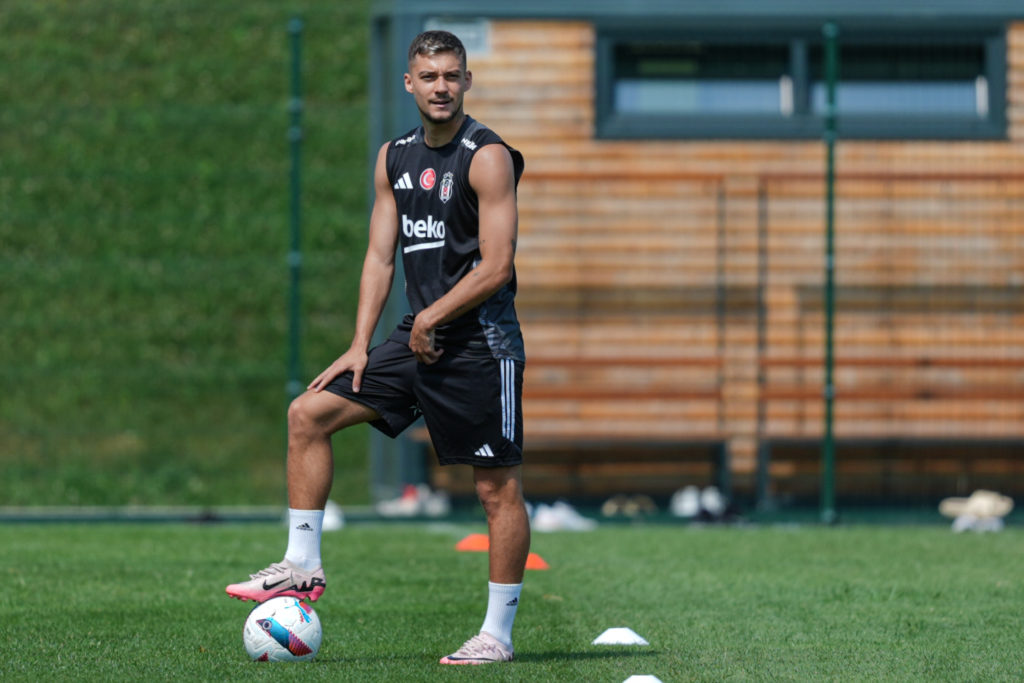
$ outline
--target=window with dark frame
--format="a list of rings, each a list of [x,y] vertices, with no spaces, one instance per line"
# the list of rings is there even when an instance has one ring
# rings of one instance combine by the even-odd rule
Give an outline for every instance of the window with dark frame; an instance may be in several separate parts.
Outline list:
[[[675,44],[622,43],[615,48],[616,76],[614,86],[615,111],[641,114],[652,113],[663,114],[742,113],[777,114],[780,110],[780,80],[788,77],[788,50],[786,45],[717,45],[693,41]]]
[[[813,138],[822,134],[826,87],[823,75],[823,47],[821,37],[808,32],[761,32],[747,36],[709,32],[693,35],[649,34],[614,30],[598,32],[598,138]],[[984,30],[929,32],[906,30],[885,32],[843,31],[840,42],[840,78],[836,88],[840,133],[846,138],[921,139],[990,139],[1006,137],[1005,105],[1006,62],[1005,27]]]

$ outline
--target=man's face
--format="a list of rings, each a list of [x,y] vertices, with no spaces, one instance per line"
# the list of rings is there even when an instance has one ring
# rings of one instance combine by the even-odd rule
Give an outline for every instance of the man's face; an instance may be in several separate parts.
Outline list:
[[[419,55],[410,63],[408,72],[404,77],[406,90],[413,95],[417,106],[424,118],[432,123],[441,124],[451,121],[462,113],[464,93],[470,89],[472,80],[471,72],[465,70],[458,56],[453,52],[443,52],[431,55]]]

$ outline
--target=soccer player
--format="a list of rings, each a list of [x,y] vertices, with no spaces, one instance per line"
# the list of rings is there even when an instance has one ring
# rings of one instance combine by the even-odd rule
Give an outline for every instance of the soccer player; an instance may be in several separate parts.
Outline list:
[[[481,630],[457,651],[439,660],[443,664],[480,664],[513,659],[512,633],[530,541],[529,523],[521,488],[523,342],[514,305],[516,282],[514,263],[518,222],[516,188],[524,167],[522,155],[464,112],[463,100],[473,81],[461,40],[446,31],[427,31],[416,37],[409,48],[405,86],[418,108],[422,125],[380,147],[374,173],[375,197],[369,225],[369,243],[362,270],[355,332],[350,348],[309,384],[307,391],[292,402],[288,414],[288,453],[289,537],[284,559],[225,589],[234,598],[261,601],[283,594],[316,601],[326,588],[320,548],[322,522],[333,476],[332,433],[365,422],[394,438],[422,413],[440,464],[472,465],[476,491],[486,514],[490,539],[488,608]],[[397,251],[401,253],[406,278],[405,290],[411,311],[383,343],[370,349],[370,341],[392,286]]]

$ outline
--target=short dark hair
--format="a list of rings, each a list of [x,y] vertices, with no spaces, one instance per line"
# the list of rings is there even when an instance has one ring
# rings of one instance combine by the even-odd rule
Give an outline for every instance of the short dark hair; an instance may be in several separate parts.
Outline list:
[[[418,55],[432,55],[444,52],[452,52],[459,58],[463,68],[466,69],[466,50],[460,39],[450,32],[441,30],[433,30],[420,33],[411,43],[408,52],[408,61],[410,65]]]

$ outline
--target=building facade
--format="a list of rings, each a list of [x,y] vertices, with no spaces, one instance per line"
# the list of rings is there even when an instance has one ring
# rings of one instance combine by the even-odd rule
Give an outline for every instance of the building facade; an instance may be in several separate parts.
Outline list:
[[[466,109],[523,152],[528,163],[520,189],[519,310],[527,342],[525,428],[535,492],[601,497],[620,488],[665,495],[685,483],[715,483],[764,505],[816,495],[821,481],[819,450],[825,422],[826,324],[832,318],[837,491],[850,499],[928,499],[985,486],[1006,489],[1011,475],[1024,473],[1024,127],[1024,12],[1000,2],[781,2],[493,2],[379,2],[373,18],[375,145],[417,123],[401,88],[405,45],[423,27],[445,27],[464,37],[474,78]],[[823,295],[826,275],[828,40],[834,29],[838,43],[834,161],[834,307],[829,314]],[[467,482],[435,471],[433,483],[456,490]]]

